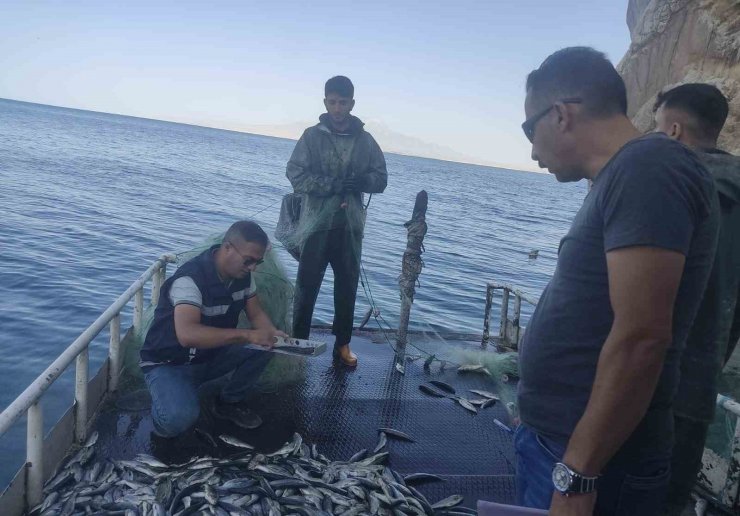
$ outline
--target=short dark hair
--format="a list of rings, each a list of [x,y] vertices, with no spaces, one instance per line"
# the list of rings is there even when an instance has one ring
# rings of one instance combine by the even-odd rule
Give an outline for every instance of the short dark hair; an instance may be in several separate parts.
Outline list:
[[[727,99],[718,88],[710,84],[698,83],[687,83],[658,94],[653,110],[655,112],[662,106],[667,109],[675,109],[680,110],[691,116],[696,121],[696,128],[699,133],[695,136],[716,141],[725,123],[729,110]]]
[[[247,242],[254,242],[266,248],[269,243],[269,238],[263,229],[256,223],[250,220],[240,220],[231,225],[223,237],[223,242],[229,242],[238,237]]]
[[[334,76],[327,81],[325,85],[325,98],[331,93],[334,93],[342,97],[353,98],[354,96],[354,86],[350,79],[345,76]]]
[[[612,64],[603,53],[589,47],[569,47],[560,50],[547,57],[540,67],[529,74],[526,83],[526,90],[537,98],[551,103],[563,98],[576,97],[581,98],[584,111],[596,117],[604,117],[616,115],[627,115],[627,97],[624,82]]]

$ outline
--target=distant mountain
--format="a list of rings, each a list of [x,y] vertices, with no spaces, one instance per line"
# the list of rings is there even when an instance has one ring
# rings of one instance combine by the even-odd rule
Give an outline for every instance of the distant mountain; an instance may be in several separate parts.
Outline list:
[[[365,127],[374,137],[384,152],[406,155],[424,157],[449,161],[483,165],[504,168],[513,168],[509,165],[494,163],[461,153],[445,146],[429,142],[393,131],[383,123],[376,120],[367,120]],[[306,128],[317,122],[297,122],[288,124],[274,125],[240,125],[229,128],[240,131],[297,140]]]

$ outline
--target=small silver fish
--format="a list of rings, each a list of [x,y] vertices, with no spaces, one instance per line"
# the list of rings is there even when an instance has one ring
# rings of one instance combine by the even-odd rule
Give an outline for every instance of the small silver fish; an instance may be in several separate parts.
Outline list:
[[[472,389],[468,391],[488,399],[499,400],[501,399],[496,395],[495,394],[488,391]]]
[[[486,401],[479,407],[482,409],[484,409],[494,405],[498,401],[494,399],[490,399]]]
[[[367,455],[367,451],[366,449],[362,449],[353,455],[348,459],[348,462],[358,462],[364,459]]]
[[[99,437],[99,433],[95,430],[86,441],[84,444],[84,447],[90,447],[94,445],[97,441]]]
[[[357,328],[358,330],[362,330],[369,321],[373,313],[373,311],[372,307],[368,308],[363,317],[358,327]]]
[[[415,473],[403,477],[405,482],[415,482],[436,481],[444,481],[444,479],[436,475],[427,473]]]
[[[456,394],[456,390],[450,385],[444,382],[437,380],[430,380],[429,383],[441,389],[442,390],[447,392],[451,394]]]
[[[423,385],[419,385],[419,389],[424,393],[428,395],[440,398],[443,398],[447,396],[446,394],[440,392],[434,388],[433,388],[428,385],[422,384]]]
[[[434,509],[441,509],[450,508],[460,504],[463,500],[463,496],[455,494],[448,497],[444,499],[439,501],[431,506],[433,510]]]
[[[234,437],[227,435],[219,435],[219,439],[220,439],[227,444],[231,446],[242,448],[250,450],[255,450],[254,446],[246,443]]]
[[[470,372],[479,373],[485,374],[489,376],[492,376],[490,372],[486,367],[481,364],[466,364],[458,367],[457,371],[460,373]]]
[[[466,409],[475,414],[478,412],[476,408],[467,400],[463,398],[458,398],[457,401],[462,407]]]
[[[387,436],[411,442],[416,442],[413,438],[407,434],[401,431],[392,428],[386,427],[378,428],[379,432],[384,432]]]
[[[387,436],[385,432],[381,431],[380,433],[379,440],[377,445],[371,453],[375,454],[379,452],[386,446],[387,442]]]

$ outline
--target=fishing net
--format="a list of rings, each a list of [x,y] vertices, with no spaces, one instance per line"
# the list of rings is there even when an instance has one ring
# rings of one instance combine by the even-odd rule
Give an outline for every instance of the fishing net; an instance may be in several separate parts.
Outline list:
[[[278,221],[275,232],[275,237],[296,260],[300,260],[300,254],[306,241],[311,234],[336,228],[344,227],[353,235],[361,237],[364,229],[366,208],[361,194],[343,194],[319,197],[292,193],[284,196]]]

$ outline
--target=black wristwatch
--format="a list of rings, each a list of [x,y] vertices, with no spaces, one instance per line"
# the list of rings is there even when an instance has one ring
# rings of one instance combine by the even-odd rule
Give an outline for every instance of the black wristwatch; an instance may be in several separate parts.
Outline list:
[[[559,462],[555,464],[552,473],[552,479],[555,489],[562,494],[566,496],[573,494],[584,494],[593,492],[596,488],[596,481],[598,477],[587,477],[578,473],[563,463]]]

